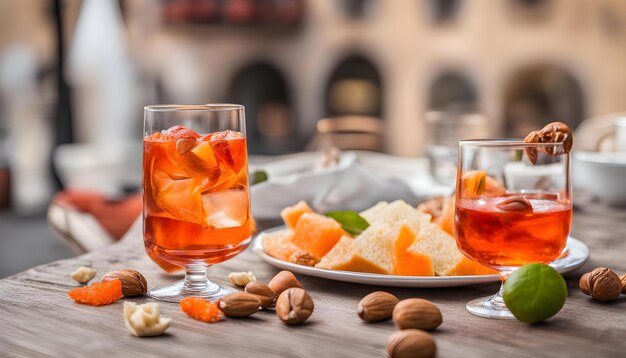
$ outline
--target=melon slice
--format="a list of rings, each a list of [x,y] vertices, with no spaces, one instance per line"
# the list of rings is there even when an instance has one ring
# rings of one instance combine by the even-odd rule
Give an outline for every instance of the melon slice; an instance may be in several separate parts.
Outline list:
[[[290,228],[295,228],[296,225],[301,216],[305,213],[312,213],[314,212],[305,201],[301,201],[296,204],[292,206],[289,206],[283,209],[280,214],[286,226]]]
[[[394,254],[395,262],[395,275],[420,276],[434,276],[434,269],[432,259],[428,255],[407,251],[408,247],[412,244],[416,236],[405,224],[400,230],[395,243],[395,250]]]
[[[293,243],[314,257],[320,259],[330,251],[341,237],[348,234],[343,230],[338,222],[325,216],[315,213],[304,213],[298,220],[294,230],[294,235],[292,239]]]

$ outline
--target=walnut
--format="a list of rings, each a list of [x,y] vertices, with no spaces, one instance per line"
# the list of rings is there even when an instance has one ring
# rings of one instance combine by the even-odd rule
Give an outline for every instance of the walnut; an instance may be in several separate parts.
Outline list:
[[[309,252],[303,251],[296,251],[298,252],[294,252],[289,258],[288,261],[297,264],[307,266],[315,266],[319,261],[308,253]]]
[[[125,302],[123,312],[124,319],[126,326],[132,334],[138,337],[156,336],[161,334],[171,325],[171,318],[163,317],[160,316],[159,305],[158,303],[149,303],[138,305],[132,302]]]
[[[256,278],[252,272],[248,271],[249,272],[232,272],[228,275],[228,279],[230,283],[237,286],[244,287],[250,282],[256,282]]]
[[[90,267],[81,266],[71,273],[71,278],[77,282],[82,284],[86,284],[87,283],[96,276],[97,272],[96,270]]]
[[[541,149],[550,154],[556,155],[569,153],[573,144],[573,135],[570,128],[566,124],[559,122],[551,122],[539,131],[531,131],[524,140],[525,143],[562,143],[563,145],[562,150],[556,150],[560,147],[547,147]],[[526,148],[527,155],[532,164],[536,164],[537,158],[537,148]]]
[[[584,274],[579,281],[579,285],[582,292],[591,296],[595,299],[602,302],[608,302],[616,299],[622,294],[622,283],[619,276],[614,272],[607,268],[601,267],[593,270],[592,272]]]

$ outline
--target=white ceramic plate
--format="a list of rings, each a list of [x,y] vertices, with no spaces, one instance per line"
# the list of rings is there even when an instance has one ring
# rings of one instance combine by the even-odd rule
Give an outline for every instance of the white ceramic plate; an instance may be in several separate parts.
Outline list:
[[[264,238],[267,233],[283,230],[286,228],[282,226],[261,232],[254,241],[252,245],[253,251],[265,261],[276,267],[296,273],[338,281],[372,285],[398,287],[414,287],[429,288],[454,287],[485,283],[497,282],[501,280],[498,275],[454,276],[405,276],[363,273],[347,271],[329,270],[295,264],[271,257],[264,252],[262,244]],[[556,261],[551,264],[558,272],[565,273],[573,271],[581,267],[589,257],[589,248],[582,242],[569,236],[566,249],[570,251],[567,256]]]

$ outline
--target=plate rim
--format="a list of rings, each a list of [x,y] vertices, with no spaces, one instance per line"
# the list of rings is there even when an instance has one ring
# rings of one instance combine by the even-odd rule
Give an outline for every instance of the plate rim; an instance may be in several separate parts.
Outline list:
[[[406,286],[412,284],[419,285],[430,284],[433,286],[419,286],[422,287],[443,287],[460,286],[494,282],[501,280],[498,274],[482,275],[448,276],[405,276],[385,274],[368,273],[340,270],[330,270],[301,265],[281,260],[273,257],[269,255],[264,251],[262,243],[267,234],[287,229],[286,225],[282,225],[261,231],[255,237],[251,245],[253,252],[270,265],[284,269],[289,269],[297,273],[331,280],[356,283],[360,284],[381,285],[381,281],[386,282],[389,286],[400,285]],[[568,242],[579,246],[582,250],[582,258],[570,264],[556,269],[559,273],[564,274],[574,271],[583,266],[588,260],[590,256],[590,251],[588,246],[583,242],[571,236],[568,236]]]

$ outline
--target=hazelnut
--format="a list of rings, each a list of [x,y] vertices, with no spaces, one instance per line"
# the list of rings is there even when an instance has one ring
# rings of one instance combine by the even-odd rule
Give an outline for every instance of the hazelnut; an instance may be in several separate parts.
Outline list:
[[[226,316],[233,317],[247,317],[258,311],[261,305],[261,300],[256,295],[243,292],[236,292],[220,298],[218,302],[218,307]]]
[[[362,320],[370,322],[383,320],[391,318],[394,307],[399,302],[398,298],[388,292],[380,291],[376,291],[365,296],[359,303],[357,309],[357,314]]]
[[[307,266],[315,266],[319,261],[308,253],[309,252],[301,251],[296,251],[298,252],[294,252],[289,258],[288,261],[297,264]]]
[[[626,274],[622,274],[624,275],[620,276],[620,280],[622,285],[622,294],[626,294]]]
[[[118,279],[122,282],[122,291],[124,296],[136,296],[145,294],[147,291],[147,282],[144,276],[139,272],[135,270],[131,269],[124,269],[122,270],[112,271],[106,274],[102,279],[102,281],[107,281],[111,280]]]
[[[581,287],[581,290],[586,289],[594,299],[603,302],[608,302],[616,299],[622,294],[622,283],[619,276],[613,271],[607,268],[601,267],[595,269],[587,275],[586,286]]]
[[[433,337],[429,334],[423,331],[416,329],[408,329],[406,330],[398,331],[394,333],[389,337],[387,345],[387,351],[390,357],[395,358],[430,358],[436,356],[436,346]]]
[[[409,329],[411,328],[424,330],[428,331],[436,329],[442,322],[442,315],[438,307],[428,300],[416,298],[412,298],[410,299],[402,300],[394,307],[392,315],[394,321],[400,329]]]
[[[299,324],[307,320],[313,312],[314,307],[314,303],[312,299],[304,289],[293,287],[295,288],[290,288],[281,293],[276,303],[276,314],[281,320],[287,324]]]
[[[245,287],[245,292],[256,295],[261,302],[261,306],[264,310],[275,306],[276,298],[276,294],[267,284],[259,282],[249,282]]]
[[[275,295],[280,295],[284,291],[290,288],[303,288],[302,284],[298,281],[294,274],[289,271],[282,270],[269,282],[268,286],[277,294]]]

